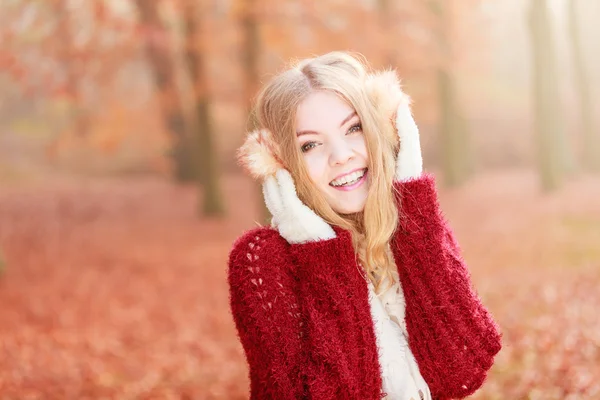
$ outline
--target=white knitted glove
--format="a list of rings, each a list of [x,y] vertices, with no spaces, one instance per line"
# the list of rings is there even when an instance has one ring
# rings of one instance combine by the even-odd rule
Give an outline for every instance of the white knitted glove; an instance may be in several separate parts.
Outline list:
[[[272,225],[277,228],[281,235],[291,244],[331,239],[336,237],[335,233],[331,226],[328,224],[298,198],[293,179],[288,171],[284,169],[279,169],[274,176],[270,176],[266,178],[263,184],[263,193],[267,207],[273,216]]]
[[[400,141],[400,147],[396,161],[396,166],[395,181],[407,181],[420,176],[423,170],[423,166],[419,134],[418,128],[412,116],[409,103],[402,100],[396,111],[396,128]]]

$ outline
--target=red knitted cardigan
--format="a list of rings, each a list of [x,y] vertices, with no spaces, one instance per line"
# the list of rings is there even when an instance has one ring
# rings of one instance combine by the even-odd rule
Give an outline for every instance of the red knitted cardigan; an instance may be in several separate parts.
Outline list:
[[[379,399],[384,397],[373,322],[370,312],[367,283],[360,273],[349,232],[335,227],[337,237],[330,240],[289,245],[273,228],[261,227],[246,233],[236,241],[230,254],[228,272],[231,311],[249,365],[250,399]],[[501,347],[501,336],[497,326],[473,289],[457,243],[439,207],[434,179],[431,175],[425,174],[420,178],[394,185],[401,211],[401,219],[391,244],[406,302],[406,321],[409,345],[434,398],[446,399],[461,398],[473,393],[482,385],[495,356]]]

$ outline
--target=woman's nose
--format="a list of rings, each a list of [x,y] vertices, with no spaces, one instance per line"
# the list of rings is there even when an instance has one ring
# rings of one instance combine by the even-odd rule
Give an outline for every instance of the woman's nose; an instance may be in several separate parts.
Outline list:
[[[344,164],[354,157],[354,152],[352,148],[348,144],[341,142],[337,142],[332,148],[330,159],[332,165],[339,165]]]

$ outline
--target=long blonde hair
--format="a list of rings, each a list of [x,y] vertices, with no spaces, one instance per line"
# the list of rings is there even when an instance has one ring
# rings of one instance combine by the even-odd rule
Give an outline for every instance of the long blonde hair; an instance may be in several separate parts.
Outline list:
[[[272,133],[274,141],[278,144],[281,160],[294,178],[299,197],[303,202],[329,223],[350,231],[358,260],[378,293],[385,276],[393,283],[392,268],[396,266],[388,245],[397,226],[399,217],[393,190],[393,180],[395,169],[395,155],[398,148],[395,131],[389,115],[384,115],[366,89],[364,84],[370,69],[364,59],[344,52],[331,52],[318,57],[301,60],[290,68],[271,79],[262,89],[257,98],[254,111],[256,122],[260,128],[266,128]],[[309,177],[301,152],[296,143],[296,111],[300,103],[311,93],[317,90],[331,91],[353,107],[360,118],[367,145],[370,186],[364,210],[356,215],[340,215],[333,210]]]

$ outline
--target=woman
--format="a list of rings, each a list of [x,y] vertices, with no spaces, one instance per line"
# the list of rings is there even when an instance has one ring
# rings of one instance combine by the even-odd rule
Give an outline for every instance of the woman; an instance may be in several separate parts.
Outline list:
[[[423,173],[419,135],[410,110],[409,98],[403,93],[394,72],[369,73],[365,64],[347,53],[335,52],[303,61],[272,79],[260,92],[255,109],[259,129],[251,133],[240,150],[240,160],[255,178],[262,180],[265,202],[273,216],[271,227],[254,228],[236,241],[230,254],[228,276],[231,310],[249,366],[251,399],[440,399],[465,397],[480,388],[501,345],[498,328],[474,292],[457,243],[438,206],[433,176]]]

